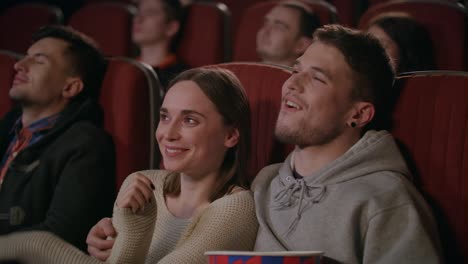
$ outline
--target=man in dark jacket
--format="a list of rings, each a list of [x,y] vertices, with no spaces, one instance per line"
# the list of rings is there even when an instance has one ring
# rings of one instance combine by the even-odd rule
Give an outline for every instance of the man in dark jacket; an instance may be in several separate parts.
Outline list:
[[[18,102],[18,108],[11,111],[0,122],[0,234],[6,234],[17,231],[36,230],[45,230],[53,233],[83,250],[87,233],[94,223],[103,217],[111,214],[113,201],[115,197],[115,157],[113,144],[111,139],[102,128],[102,111],[97,102],[99,91],[106,69],[106,64],[103,56],[90,40],[81,34],[69,28],[57,26],[51,26],[40,29],[33,37],[33,43],[27,52],[26,56],[15,64],[16,75],[9,93],[11,98]]]

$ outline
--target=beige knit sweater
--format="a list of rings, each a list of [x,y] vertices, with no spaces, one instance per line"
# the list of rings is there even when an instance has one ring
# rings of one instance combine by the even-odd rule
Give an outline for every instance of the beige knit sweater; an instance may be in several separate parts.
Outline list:
[[[205,209],[186,222],[182,221],[171,221],[175,217],[167,210],[163,193],[163,184],[168,172],[152,170],[143,172],[155,185],[154,197],[144,210],[135,214],[129,209],[114,208],[113,223],[118,233],[111,255],[107,261],[109,263],[177,263],[206,263],[207,258],[203,255],[205,251],[218,250],[252,250],[254,245],[258,226],[256,218],[253,199],[250,191],[243,191],[225,196],[213,202]],[[102,263],[87,255],[53,235],[43,232],[26,232],[0,237],[0,260],[15,259],[28,263]],[[181,223],[186,226],[182,232],[177,232],[181,227]],[[123,188],[128,184],[131,175],[124,183]]]

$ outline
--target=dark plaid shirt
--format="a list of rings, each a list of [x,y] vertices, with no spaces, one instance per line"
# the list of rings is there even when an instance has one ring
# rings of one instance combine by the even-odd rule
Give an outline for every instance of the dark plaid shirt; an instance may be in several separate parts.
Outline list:
[[[22,127],[22,116],[17,120],[9,135],[14,134],[12,140],[9,145],[1,161],[0,166],[0,188],[1,186],[9,166],[12,161],[20,151],[41,139],[55,124],[61,114],[56,114],[51,116],[44,118],[34,122],[27,127]]]

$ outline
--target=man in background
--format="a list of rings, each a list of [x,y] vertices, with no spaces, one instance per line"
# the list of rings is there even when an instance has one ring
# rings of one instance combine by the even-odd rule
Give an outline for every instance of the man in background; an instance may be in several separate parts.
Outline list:
[[[111,138],[102,128],[103,114],[98,102],[99,91],[106,69],[106,63],[102,54],[87,37],[69,28],[58,26],[49,26],[41,29],[33,35],[33,43],[27,51],[27,55],[15,64],[16,75],[8,95],[17,102],[19,107],[8,113],[0,123],[0,234],[30,230],[42,230],[49,231],[83,250],[87,233],[94,223],[105,216],[111,215],[115,193],[115,159],[114,148]]]
[[[176,52],[182,29],[184,12],[183,8],[178,0],[140,0],[138,4],[138,14],[134,17],[132,33],[132,37],[133,41],[139,48],[140,53],[139,60],[152,66],[156,72],[163,87],[167,88],[169,81],[179,73],[189,68],[178,57]]]
[[[285,1],[279,3],[266,14],[263,25],[257,33],[257,52],[263,63],[264,62],[292,67],[296,59],[303,54],[312,41],[312,36],[314,32],[320,25],[319,20],[308,6],[298,1]]]

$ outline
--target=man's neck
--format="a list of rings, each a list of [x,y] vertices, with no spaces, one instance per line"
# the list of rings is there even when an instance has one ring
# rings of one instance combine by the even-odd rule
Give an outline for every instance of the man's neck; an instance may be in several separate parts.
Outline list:
[[[23,127],[27,127],[33,123],[41,119],[51,116],[60,112],[64,109],[65,105],[61,105],[61,106],[58,105],[54,107],[41,108],[37,107],[23,107],[22,116],[22,123]]]
[[[141,61],[146,63],[152,66],[157,66],[161,64],[164,60],[170,53],[169,48],[169,46],[167,42],[161,42],[156,44],[150,45],[145,45],[140,47],[141,54],[140,59]]]
[[[293,166],[297,173],[303,176],[309,176],[314,174],[325,166],[332,162],[336,159],[342,155],[350,148],[359,140],[359,134],[357,131],[354,133],[350,133],[346,134],[344,133],[337,138],[330,142],[324,145],[316,146],[310,146],[303,148],[297,148],[294,157],[294,162]]]

